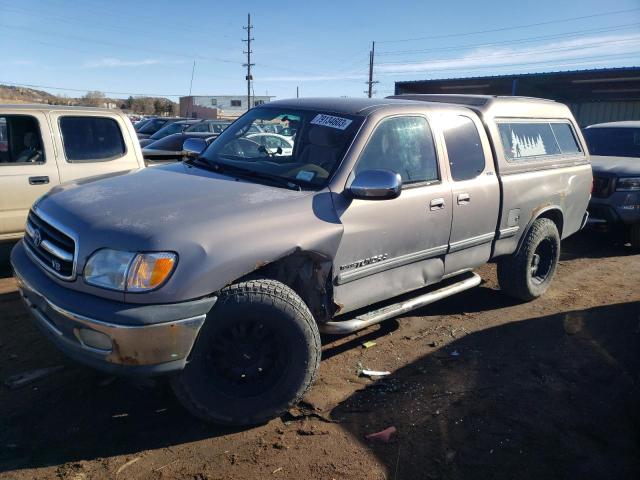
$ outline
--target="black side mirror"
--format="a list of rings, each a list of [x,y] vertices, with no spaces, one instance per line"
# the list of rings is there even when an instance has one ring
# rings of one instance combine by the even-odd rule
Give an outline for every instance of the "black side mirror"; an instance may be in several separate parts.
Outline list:
[[[401,194],[402,188],[402,180],[400,174],[389,170],[366,170],[357,174],[350,184],[348,185],[347,189],[353,199],[374,200],[383,200],[396,198]]]
[[[204,152],[207,147],[207,144],[205,140],[200,138],[189,138],[184,142],[183,147],[183,153],[188,156],[197,156]]]

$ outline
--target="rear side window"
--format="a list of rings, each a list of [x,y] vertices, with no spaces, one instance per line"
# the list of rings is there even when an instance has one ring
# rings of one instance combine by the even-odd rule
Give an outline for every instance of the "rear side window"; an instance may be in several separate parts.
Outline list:
[[[384,120],[377,126],[362,154],[356,168],[356,173],[372,169],[382,169],[394,171],[401,175],[403,183],[407,184],[439,180],[435,147],[431,131],[426,119],[421,117],[393,117]]]
[[[114,119],[103,117],[78,117],[66,116],[59,119],[65,155],[68,162],[87,162],[106,161],[123,156],[126,150],[120,127]]]
[[[32,164],[43,163],[45,160],[41,134],[38,122],[34,117],[27,115],[9,115],[5,116],[0,116],[0,165]]]
[[[544,160],[551,156],[557,155],[582,153],[570,124],[563,122],[514,122],[504,123],[500,122],[498,126],[505,155],[508,161],[515,162],[519,161]]]
[[[461,181],[475,178],[483,172],[485,168],[485,159],[484,152],[479,134],[476,126],[470,118],[463,116],[452,116],[445,119],[444,124],[444,134],[448,157],[450,163],[452,176],[455,181]]]

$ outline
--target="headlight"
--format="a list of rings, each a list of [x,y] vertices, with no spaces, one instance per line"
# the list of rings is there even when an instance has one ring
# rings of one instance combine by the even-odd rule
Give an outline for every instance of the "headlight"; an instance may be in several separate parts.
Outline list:
[[[177,257],[174,253],[165,252],[147,253],[137,253],[106,249],[100,249],[90,257],[85,266],[84,275],[85,282],[92,285],[122,291],[140,292],[156,288],[166,281],[172,273],[176,263]]]
[[[616,184],[616,191],[640,191],[640,177],[623,177],[617,179]]]

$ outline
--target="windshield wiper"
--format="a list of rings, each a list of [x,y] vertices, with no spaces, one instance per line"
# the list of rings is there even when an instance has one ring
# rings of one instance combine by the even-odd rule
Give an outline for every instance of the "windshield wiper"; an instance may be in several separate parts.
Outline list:
[[[286,188],[301,191],[302,185],[292,179],[288,179],[277,175],[247,169],[233,165],[213,161],[201,156],[188,158],[185,162],[217,173],[228,173],[238,177],[245,178],[265,180]]]

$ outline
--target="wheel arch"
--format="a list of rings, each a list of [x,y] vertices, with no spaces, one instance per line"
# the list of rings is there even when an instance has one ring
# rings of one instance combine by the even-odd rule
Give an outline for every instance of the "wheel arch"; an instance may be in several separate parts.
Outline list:
[[[557,227],[560,238],[562,239],[562,235],[564,223],[564,215],[560,206],[556,205],[547,205],[547,206],[534,210],[532,216],[519,240],[517,248],[514,253],[516,254],[520,251],[525,240],[534,222],[539,219],[544,218],[551,220]]]
[[[231,283],[235,283],[254,278],[266,278],[279,281],[288,286],[298,294],[307,305],[317,323],[326,323],[339,308],[333,302],[333,292],[331,278],[333,259],[321,253],[312,251],[297,250],[273,261],[257,264],[256,269],[240,278],[236,279]]]

